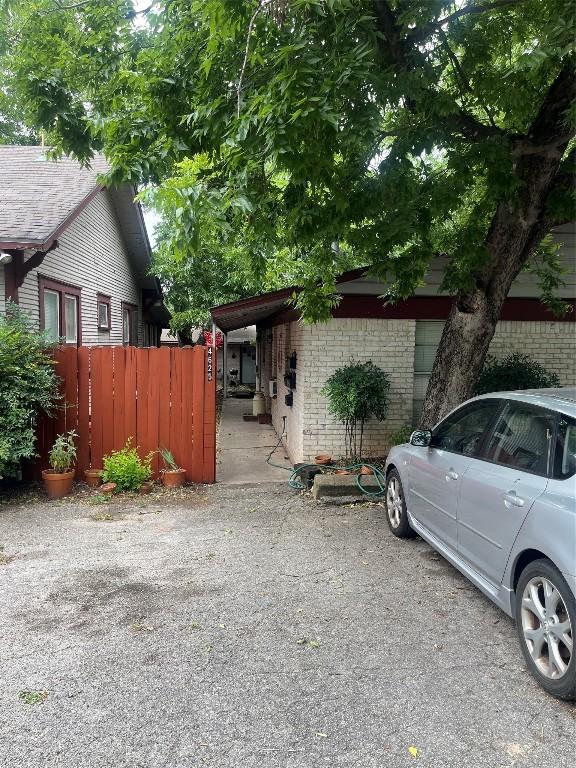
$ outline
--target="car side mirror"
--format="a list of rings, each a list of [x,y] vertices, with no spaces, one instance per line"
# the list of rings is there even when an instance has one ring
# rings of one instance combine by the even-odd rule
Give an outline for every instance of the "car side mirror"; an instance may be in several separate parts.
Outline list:
[[[432,438],[432,432],[429,430],[415,430],[410,437],[410,444],[414,446],[421,447],[426,447],[430,445]]]

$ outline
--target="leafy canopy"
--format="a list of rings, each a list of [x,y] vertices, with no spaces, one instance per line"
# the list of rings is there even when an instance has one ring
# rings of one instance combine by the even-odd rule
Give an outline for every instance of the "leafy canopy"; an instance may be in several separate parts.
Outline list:
[[[306,319],[327,318],[336,296],[335,277],[349,261],[369,266],[373,275],[391,281],[391,296],[407,297],[422,281],[433,257],[445,257],[444,288],[452,292],[472,286],[475,271],[488,259],[484,244],[497,205],[506,200],[512,208],[519,189],[514,160],[553,80],[574,56],[575,4],[569,0],[231,0],[174,0],[152,3],[138,14],[128,0],[88,0],[74,4],[49,0],[3,0],[9,44],[4,58],[12,77],[9,84],[30,123],[47,131],[49,143],[88,162],[94,150],[103,150],[112,163],[111,180],[161,181],[173,175],[174,163],[199,155],[208,157],[224,214],[242,199],[240,239],[248,232],[260,255],[248,267],[259,280],[270,270],[279,277],[286,258],[295,265],[305,290],[297,299]],[[570,189],[553,194],[547,211],[551,224],[574,216]],[[198,244],[202,216],[214,213],[210,192],[188,236]],[[574,136],[575,107],[565,113],[566,136]]]

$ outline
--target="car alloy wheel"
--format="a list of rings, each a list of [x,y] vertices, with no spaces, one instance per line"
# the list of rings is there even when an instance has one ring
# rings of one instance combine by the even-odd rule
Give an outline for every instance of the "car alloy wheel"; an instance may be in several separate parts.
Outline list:
[[[410,538],[416,535],[410,526],[407,512],[402,483],[396,469],[391,469],[388,473],[386,481],[386,490],[385,499],[388,525],[393,534],[400,538]]]
[[[521,574],[517,584],[515,614],[517,630],[523,654],[530,670],[544,689],[553,695],[568,701],[576,701],[576,655],[574,651],[574,635],[576,628],[576,598],[562,574],[549,559],[539,559],[528,564]]]
[[[401,523],[403,504],[403,498],[401,485],[399,479],[394,476],[389,479],[386,496],[388,517],[391,525],[395,529],[399,527]]]
[[[531,658],[541,674],[553,680],[562,678],[568,670],[573,652],[573,630],[568,611],[560,592],[550,580],[542,576],[537,576],[530,579],[523,590],[521,612],[522,630]]]

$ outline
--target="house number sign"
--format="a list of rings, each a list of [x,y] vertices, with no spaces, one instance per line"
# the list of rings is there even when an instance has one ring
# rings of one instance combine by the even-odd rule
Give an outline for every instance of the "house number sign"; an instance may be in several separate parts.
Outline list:
[[[212,382],[213,372],[213,347],[209,345],[207,352],[207,378],[208,382]]]

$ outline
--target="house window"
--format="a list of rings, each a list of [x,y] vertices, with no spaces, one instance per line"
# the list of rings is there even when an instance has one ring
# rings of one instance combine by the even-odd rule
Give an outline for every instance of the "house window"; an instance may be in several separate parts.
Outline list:
[[[101,294],[97,294],[97,314],[98,330],[111,330],[111,297]]]
[[[413,402],[413,422],[417,423],[420,415],[437,351],[444,328],[444,321],[433,321],[423,320],[416,322],[415,341],[414,379]]]
[[[39,281],[40,320],[40,328],[46,331],[50,339],[56,341],[60,339],[69,344],[78,345],[81,341],[80,310],[80,292],[79,288],[45,278],[40,276]]]
[[[137,342],[137,324],[138,306],[124,302],[122,304],[122,324],[123,344],[128,345],[135,345]]]

